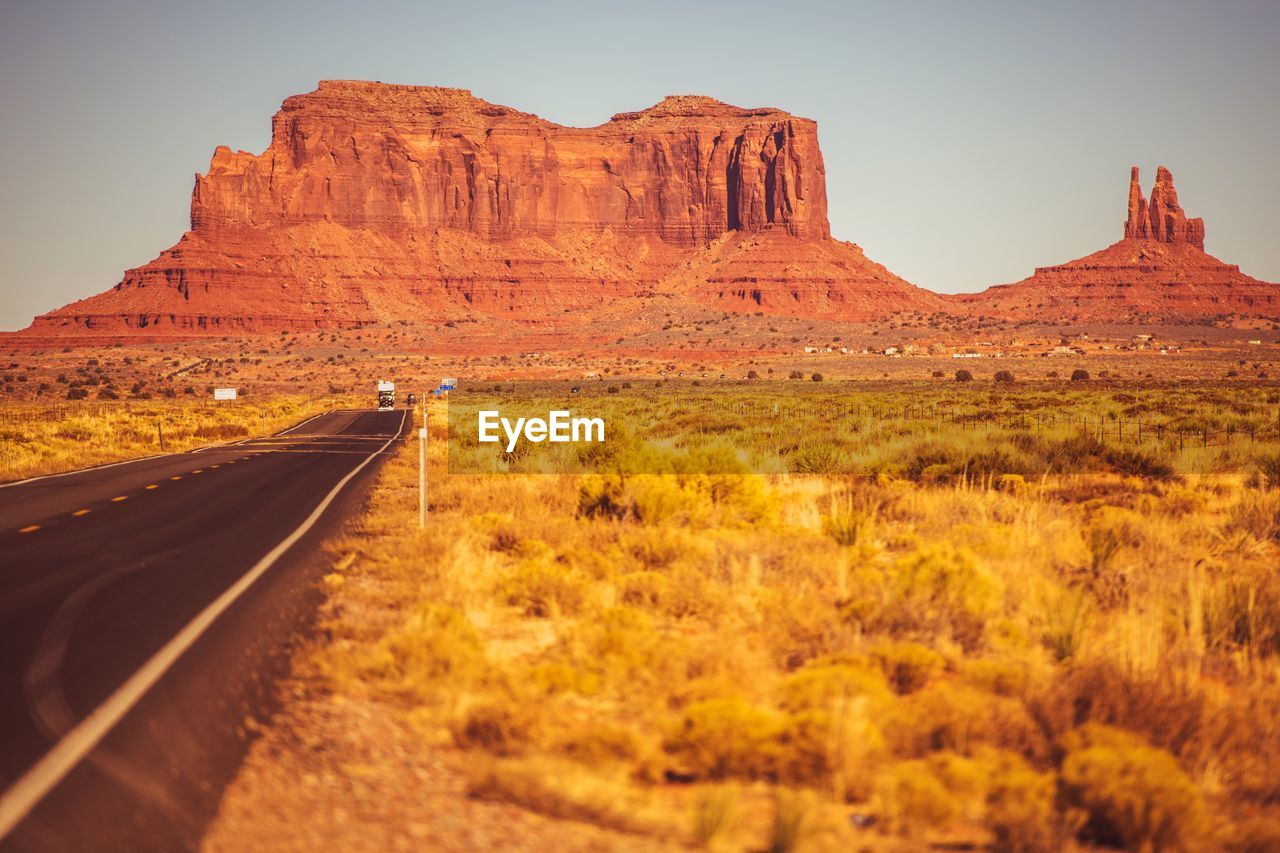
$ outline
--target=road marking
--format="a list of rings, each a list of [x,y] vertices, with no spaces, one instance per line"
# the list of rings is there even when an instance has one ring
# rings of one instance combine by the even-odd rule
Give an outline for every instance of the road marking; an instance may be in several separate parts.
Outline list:
[[[203,472],[203,469],[196,469],[191,472],[193,474],[199,474]]]
[[[87,508],[85,509],[81,509],[76,511],[72,513],[73,516],[78,517],[88,514],[92,511]]]
[[[283,435],[298,429],[316,419],[335,410],[331,410],[316,415],[290,428],[275,434],[276,435]]]
[[[31,525],[20,529],[18,532],[24,534],[33,532],[40,529],[40,525]]]
[[[171,476],[170,480],[173,481],[181,480],[182,476],[181,475]]]
[[[336,450],[314,449],[280,449],[272,452],[278,454],[290,454],[315,455],[329,454],[348,455],[363,455],[367,452],[364,450]]]
[[[216,464],[209,466],[211,470],[216,469],[220,467],[220,465]]]
[[[151,484],[146,486],[146,490],[153,490],[158,488],[158,484]]]
[[[112,499],[112,502],[120,502],[128,499],[128,496],[117,496]]]
[[[300,525],[176,634],[98,707],[63,737],[0,797],[0,841],[4,838],[106,735],[164,675],[189,647],[194,644],[216,619],[225,611],[311,529],[338,495],[355,476],[396,441],[404,430],[407,414],[406,410],[397,433],[343,477]]]

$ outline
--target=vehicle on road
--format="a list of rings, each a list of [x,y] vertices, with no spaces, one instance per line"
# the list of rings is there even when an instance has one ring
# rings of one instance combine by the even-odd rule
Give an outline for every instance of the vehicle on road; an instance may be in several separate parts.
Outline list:
[[[406,395],[405,404],[407,408],[413,408],[417,403],[417,398],[416,394],[411,393]]]
[[[394,409],[395,403],[395,387],[394,382],[388,381],[379,381],[377,385],[377,398],[379,411],[389,411]]]

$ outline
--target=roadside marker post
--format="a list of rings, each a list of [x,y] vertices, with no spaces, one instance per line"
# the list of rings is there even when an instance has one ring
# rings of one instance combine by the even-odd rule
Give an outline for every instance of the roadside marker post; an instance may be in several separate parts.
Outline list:
[[[419,431],[419,459],[420,463],[419,482],[419,529],[425,529],[427,512],[427,483],[426,462],[427,440],[427,415],[425,401],[423,407],[423,424]]]

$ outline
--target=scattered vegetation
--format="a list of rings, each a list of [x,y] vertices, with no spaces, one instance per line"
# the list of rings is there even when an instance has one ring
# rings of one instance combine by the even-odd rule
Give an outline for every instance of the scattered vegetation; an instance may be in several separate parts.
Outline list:
[[[737,473],[687,460],[736,415],[724,404],[696,421],[673,423],[665,446],[621,437],[610,453],[657,454],[646,473],[608,473],[620,457],[594,457],[595,474],[467,476],[449,473],[444,418],[433,419],[431,525],[416,530],[416,448],[407,448],[388,465],[362,528],[336,545],[358,556],[333,585],[328,645],[314,659],[332,690],[383,700],[429,743],[452,745],[476,769],[470,793],[554,815],[717,849],[855,849],[890,842],[1028,852],[1097,844],[1136,850],[1263,849],[1280,834],[1280,503],[1270,445],[1260,441],[1174,452],[1157,444],[1122,446],[1075,425],[1049,428],[841,418],[835,455],[858,454],[850,472],[830,473],[816,450],[806,454],[807,473],[787,464],[795,437],[749,423]],[[1088,391],[1094,417],[1144,404],[1175,423],[1267,416],[1265,400],[1192,389],[1163,398]],[[1027,412],[1060,402],[1020,384],[998,406]],[[814,447],[836,439],[817,415],[801,429]]]
[[[209,400],[132,400],[109,403],[91,402],[50,405],[22,404],[5,406],[0,412],[0,481],[14,480],[169,451],[178,451],[275,432],[319,412],[351,404],[350,398],[297,397],[247,398],[231,403],[216,404]]]

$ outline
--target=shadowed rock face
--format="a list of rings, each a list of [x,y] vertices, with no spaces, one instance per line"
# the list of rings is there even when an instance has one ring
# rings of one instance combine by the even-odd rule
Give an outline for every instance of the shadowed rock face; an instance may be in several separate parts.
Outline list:
[[[132,270],[111,290],[36,319],[35,333],[190,333],[335,327],[402,319],[453,319],[478,313],[549,322],[550,314],[587,309],[662,290],[697,303],[795,314],[820,313],[862,319],[902,310],[937,310],[943,300],[903,281],[863,257],[860,248],[830,239],[823,164],[814,122],[774,109],[743,109],[700,96],[673,96],[644,111],[620,114],[596,128],[569,128],[474,97],[466,90],[326,80],[314,92],[288,98],[273,120],[271,144],[260,156],[219,147],[191,195],[191,231],[152,262]],[[765,242],[734,242],[735,281],[726,283],[714,245],[767,232]],[[751,276],[753,251],[761,255],[762,276]]]
[[[1142,193],[1137,166],[1131,169],[1127,214],[1121,241],[1085,257],[1060,265],[1037,268],[1033,276],[1013,284],[999,285],[982,292],[955,297],[957,302],[971,311],[992,316],[1050,321],[1085,321],[1104,322],[1135,319],[1174,320],[1232,314],[1280,317],[1280,286],[1245,276],[1237,265],[1226,264],[1204,251],[1205,225],[1201,218],[1188,218],[1179,203],[1171,172],[1160,165],[1149,201]]]

